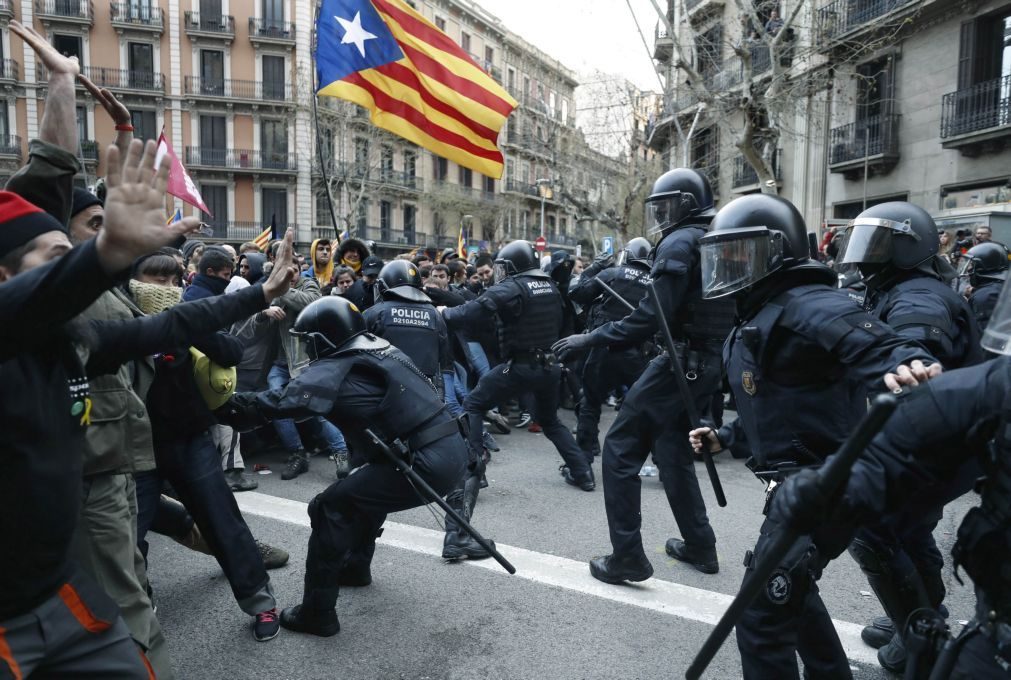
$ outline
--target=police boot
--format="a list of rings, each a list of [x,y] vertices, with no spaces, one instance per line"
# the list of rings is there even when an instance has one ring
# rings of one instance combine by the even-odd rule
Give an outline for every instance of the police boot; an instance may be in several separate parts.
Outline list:
[[[590,575],[600,581],[611,584],[620,584],[626,581],[638,582],[646,580],[653,575],[653,567],[644,553],[640,552],[638,555],[626,556],[613,554],[594,558],[589,563]]]
[[[905,670],[907,658],[907,654],[902,640],[902,636],[897,633],[892,638],[890,642],[878,650],[877,655],[879,663],[884,669],[896,674],[902,674]]]
[[[563,465],[559,467],[560,473],[563,477],[565,482],[570,485],[575,486],[585,491],[593,491],[595,488],[595,479],[593,471],[591,467],[587,467],[587,473],[580,477],[576,477],[567,465]]]
[[[451,517],[447,514],[446,523],[446,531],[442,556],[444,559],[455,560],[464,558],[473,559],[481,559],[490,557],[490,553],[483,547]],[[450,505],[466,521],[470,521],[477,498],[480,483],[480,479],[473,473],[468,473],[462,489],[455,490],[446,498]],[[494,542],[489,541],[493,547]]]
[[[672,538],[666,542],[665,549],[666,554],[680,561],[688,563],[702,573],[715,574],[719,571],[718,557],[714,546],[706,548],[690,546],[680,539]]]
[[[329,637],[338,633],[340,629],[339,621],[335,608],[339,588],[315,588],[307,585],[303,598],[302,604],[282,610],[280,617],[281,626],[291,631],[311,634],[324,637]]]
[[[286,466],[281,475],[282,480],[291,480],[308,471],[309,467],[308,455],[305,450],[300,449],[290,455],[286,462]]]
[[[895,629],[891,619],[887,616],[882,616],[874,619],[870,625],[864,627],[861,632],[861,638],[867,645],[875,649],[880,649],[889,643],[895,634]]]
[[[368,540],[366,544],[359,549],[351,553],[340,571],[338,582],[341,587],[364,587],[372,584],[371,565],[376,546],[376,539],[384,533],[381,527],[373,538]]]

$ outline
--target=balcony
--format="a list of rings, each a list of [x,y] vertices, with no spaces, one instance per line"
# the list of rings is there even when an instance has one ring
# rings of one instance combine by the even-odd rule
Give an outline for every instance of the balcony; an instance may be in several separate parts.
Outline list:
[[[445,195],[457,196],[469,200],[474,200],[478,198],[479,191],[471,186],[467,186],[445,180],[433,180],[428,193],[441,193]]]
[[[700,21],[704,18],[721,12],[724,6],[724,0],[685,0],[685,7],[690,20],[694,22]]]
[[[239,99],[257,102],[287,102],[294,103],[291,83],[280,83],[257,81],[226,79],[204,79],[192,76],[186,76],[184,80],[184,92],[188,95],[200,95],[201,100],[214,99]]]
[[[673,39],[668,33],[664,23],[658,22],[655,29],[654,49],[653,58],[659,61],[666,63],[672,58],[673,52]]]
[[[244,242],[251,241],[261,234],[269,224],[262,224],[258,222],[244,221],[222,221],[212,220],[207,223],[213,231],[210,235],[200,236],[201,240]],[[278,225],[278,233],[283,234],[287,227],[291,227],[297,232],[297,225],[292,223]]]
[[[383,188],[405,189],[411,192],[420,192],[424,190],[424,179],[417,176],[412,172],[381,168],[369,167],[354,163],[343,163],[341,164],[331,164],[330,173],[348,181],[360,184],[363,180],[368,184]]]
[[[759,186],[759,181],[757,172],[742,154],[735,158],[733,180],[733,189],[737,191],[744,188],[755,187]],[[776,149],[772,162],[774,177],[777,183],[782,182],[781,149]]]
[[[264,19],[250,17],[249,22],[249,39],[254,43],[294,46],[296,37],[295,25],[291,22]]]
[[[914,0],[834,0],[818,9],[815,27],[816,42],[824,47],[841,40],[845,37],[850,37],[864,27],[871,28],[881,25],[876,20],[906,5],[910,5],[914,8],[920,4]]]
[[[204,38],[224,40],[229,43],[234,39],[235,29],[234,16],[215,14],[211,15],[187,10],[184,14],[184,29],[190,38]]]
[[[20,163],[22,159],[22,148],[21,137],[14,135],[10,136],[0,136],[0,159],[15,160]]]
[[[14,18],[14,5],[13,0],[0,0],[0,17],[4,17],[10,19]]]
[[[1011,76],[1005,76],[1001,78],[977,84],[971,87],[944,95],[942,102],[941,133],[943,148],[957,148],[963,155],[974,156],[987,151],[1002,149],[1011,134]]]
[[[204,147],[187,146],[185,150],[185,164],[187,168],[241,174],[259,173],[274,174],[287,174],[297,172],[297,156],[293,153],[243,149],[219,149]]]
[[[19,81],[20,77],[20,67],[18,61],[11,59],[2,59],[0,62],[0,84],[13,85]]]
[[[116,92],[128,92],[136,94],[143,94],[164,93],[165,86],[163,73],[122,70],[101,67],[85,66],[81,68],[81,73],[90,79],[98,87],[106,88]],[[37,64],[36,71],[39,82],[48,81],[49,74],[46,68],[41,64]],[[76,86],[83,90],[83,86],[79,81]]]
[[[859,178],[866,168],[869,174],[884,174],[891,170],[899,160],[898,139],[899,116],[895,114],[879,114],[854,123],[832,129],[829,165],[831,171],[842,173],[849,179]]]
[[[81,159],[87,164],[93,164],[98,162],[99,156],[99,149],[98,142],[94,140],[89,140],[83,139],[79,141],[81,149]]]
[[[92,0],[36,0],[35,11],[38,18],[45,24],[51,24],[55,23],[80,25],[91,27],[94,22],[94,9]]]
[[[112,2],[110,6],[110,18],[112,26],[120,33],[126,30],[133,30],[161,34],[164,30],[164,11],[159,7],[155,6]]]
[[[530,184],[511,179],[505,180],[504,191],[508,192],[524,194],[539,199],[540,195],[536,184]]]
[[[363,230],[359,225],[356,230],[355,237],[364,238],[375,241],[378,245],[383,245],[391,247],[410,248],[428,243],[429,238],[428,234],[412,230],[398,230],[388,227],[365,226]],[[332,229],[329,230],[332,235]]]

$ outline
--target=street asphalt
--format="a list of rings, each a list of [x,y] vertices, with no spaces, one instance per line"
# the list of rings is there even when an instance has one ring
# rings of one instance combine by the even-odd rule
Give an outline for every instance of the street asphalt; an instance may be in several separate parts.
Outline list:
[[[740,461],[721,456],[716,461],[730,505],[717,507],[702,464],[696,465],[717,538],[721,569],[717,575],[704,575],[664,555],[664,543],[678,533],[658,477],[643,478],[643,541],[655,569],[654,579],[635,586],[609,586],[592,580],[584,568],[589,558],[610,552],[597,458],[598,489],[590,494],[566,485],[558,473],[560,458],[543,435],[514,429],[511,435],[496,435],[501,448],[488,467],[489,489],[482,490],[472,523],[516,562],[520,572],[512,577],[492,562],[447,564],[439,558],[441,518],[423,507],[391,516],[373,562],[373,584],[366,588],[342,590],[338,605],[342,632],[329,639],[284,632],[268,643],[255,643],[249,630],[252,619],[240,611],[215,560],[153,535],[149,574],[178,678],[391,678],[396,679],[681,678],[719,613],[736,592],[744,573],[742,554],[755,544],[765,490]],[[291,552],[290,564],[269,574],[281,607],[299,603],[309,528],[303,505],[335,479],[332,463],[320,455],[312,459],[310,472],[292,481],[281,481],[282,455],[262,454],[250,457],[246,464],[267,463],[274,474],[255,476],[260,489],[238,495],[254,537]],[[856,564],[845,554],[829,565],[820,583],[822,596],[848,648],[855,679],[893,677],[875,665],[873,651],[858,642],[859,627],[882,612]],[[970,495],[949,506],[935,536],[949,563],[944,573],[953,628],[972,616],[972,591],[954,581],[949,554],[956,528],[974,500]],[[707,678],[739,678],[741,665],[732,635],[707,671]],[[607,409],[601,426],[604,433],[615,413]],[[564,422],[574,424],[571,411],[560,411]]]

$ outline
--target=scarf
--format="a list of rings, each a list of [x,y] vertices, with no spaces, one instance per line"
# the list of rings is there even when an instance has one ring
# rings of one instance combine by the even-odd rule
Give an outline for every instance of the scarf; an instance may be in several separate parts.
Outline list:
[[[176,287],[168,287],[155,284],[146,283],[131,279],[129,283],[129,290],[138,308],[146,315],[154,315],[166,310],[181,302],[183,289]]]
[[[362,264],[361,260],[356,262],[350,261],[342,257],[341,262],[344,265],[349,267],[354,270],[355,274],[359,274]]]

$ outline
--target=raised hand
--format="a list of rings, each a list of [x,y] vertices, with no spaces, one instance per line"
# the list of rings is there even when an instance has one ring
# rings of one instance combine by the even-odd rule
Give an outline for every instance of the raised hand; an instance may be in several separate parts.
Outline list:
[[[297,275],[298,269],[293,263],[294,255],[293,239],[294,235],[293,230],[288,228],[275,257],[275,265],[263,287],[264,295],[268,303],[289,291],[292,278]]]
[[[154,251],[197,229],[201,223],[197,217],[188,217],[167,225],[164,199],[169,170],[168,158],[163,158],[160,167],[155,168],[156,144],[149,140],[146,145],[135,139],[130,146],[124,163],[121,162],[119,149],[114,145],[106,149],[107,177],[107,190],[104,225],[95,240],[103,270],[110,274],[116,274],[128,268],[136,258]]]
[[[24,41],[32,47],[39,59],[49,72],[50,76],[62,74],[68,74],[73,77],[79,76],[80,68],[77,57],[63,55],[40,34],[33,27],[23,25],[15,20],[10,20],[10,29]]]
[[[100,88],[93,83],[90,79],[82,74],[78,74],[78,79],[97,101],[108,113],[116,125],[129,125],[132,120],[129,109],[121,102],[106,88]]]

